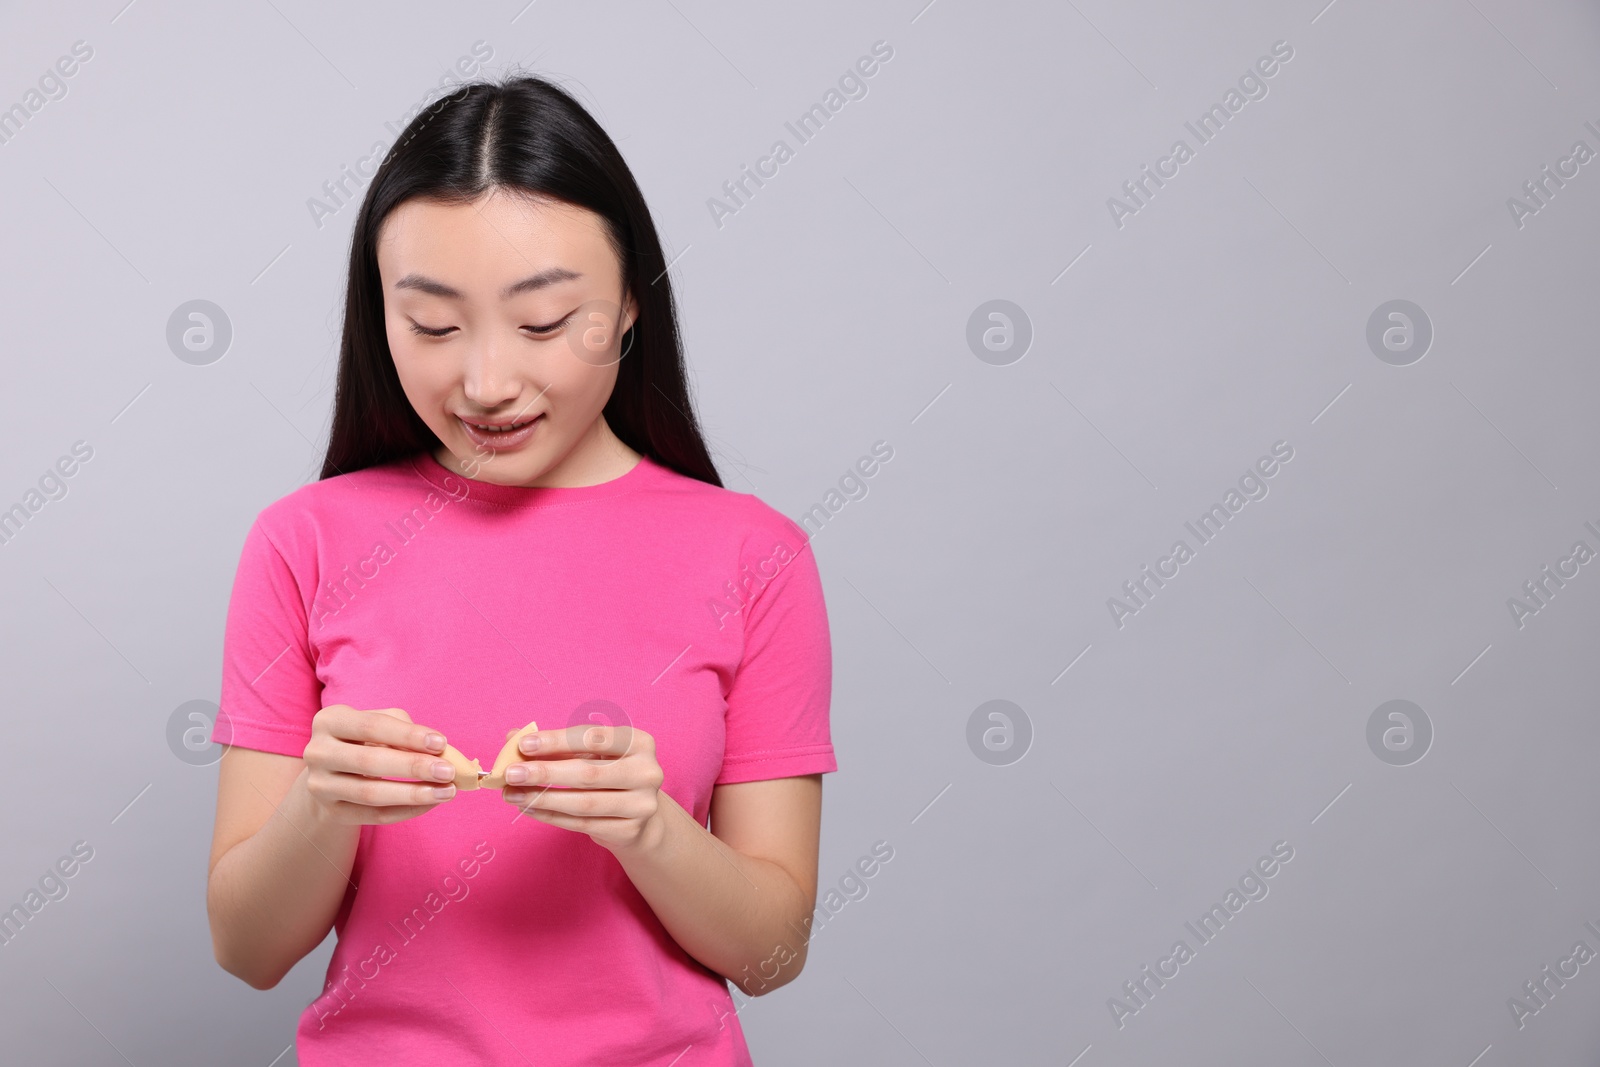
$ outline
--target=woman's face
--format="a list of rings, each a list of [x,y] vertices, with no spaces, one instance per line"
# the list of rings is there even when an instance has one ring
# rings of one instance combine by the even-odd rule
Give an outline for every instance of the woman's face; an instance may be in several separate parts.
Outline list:
[[[467,476],[508,485],[584,485],[621,475],[635,454],[612,435],[601,413],[611,394],[623,352],[619,341],[638,314],[631,293],[622,301],[621,267],[598,214],[558,200],[533,201],[501,191],[492,191],[472,205],[451,205],[415,198],[395,208],[380,227],[376,248],[389,346],[403,390],[414,409],[444,445],[433,453],[442,464]],[[523,426],[503,434],[470,425]]]

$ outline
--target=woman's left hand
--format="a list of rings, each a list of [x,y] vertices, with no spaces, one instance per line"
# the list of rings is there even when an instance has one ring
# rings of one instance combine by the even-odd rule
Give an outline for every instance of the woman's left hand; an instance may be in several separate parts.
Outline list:
[[[588,834],[595,842],[613,851],[637,845],[653,834],[662,805],[659,791],[665,776],[656,758],[653,736],[635,727],[580,724],[568,727],[533,732],[521,740],[518,761],[507,768],[503,798],[529,816],[552,825]]]

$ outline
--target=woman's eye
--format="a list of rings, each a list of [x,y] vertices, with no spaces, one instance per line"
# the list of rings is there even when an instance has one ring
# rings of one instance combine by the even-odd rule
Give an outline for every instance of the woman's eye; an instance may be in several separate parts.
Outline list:
[[[559,330],[569,322],[572,317],[569,313],[567,317],[554,324],[546,326],[527,326],[525,328],[535,333],[543,334],[552,333]]]
[[[432,337],[441,337],[456,329],[455,327],[429,328],[412,321],[409,328],[418,335]],[[573,317],[570,315],[558,322],[547,326],[540,326],[530,325],[523,328],[537,334],[549,334],[561,330]]]

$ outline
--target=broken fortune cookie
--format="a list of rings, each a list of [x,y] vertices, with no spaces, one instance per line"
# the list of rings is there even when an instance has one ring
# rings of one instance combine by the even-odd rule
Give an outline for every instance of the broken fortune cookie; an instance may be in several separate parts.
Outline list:
[[[483,780],[481,784],[486,788],[502,789],[506,786],[505,771],[512,763],[521,761],[519,745],[524,736],[538,731],[537,723],[531,720],[525,727],[508,733],[506,742],[496,759],[491,772]]]
[[[456,769],[454,784],[458,790],[475,790],[481,788],[503,789],[505,785],[505,770],[511,763],[520,760],[518,746],[522,738],[538,729],[536,721],[530,721],[524,728],[508,732],[507,739],[495,761],[491,771],[484,772],[478,759],[469,759],[452,745],[447,744],[441,757],[451,763]]]

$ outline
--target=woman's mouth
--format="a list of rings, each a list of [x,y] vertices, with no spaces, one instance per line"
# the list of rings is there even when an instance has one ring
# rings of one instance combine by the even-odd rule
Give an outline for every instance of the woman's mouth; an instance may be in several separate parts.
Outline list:
[[[528,440],[542,416],[542,412],[530,419],[496,424],[470,422],[456,415],[468,437],[478,446],[495,450],[505,450],[517,447]]]

